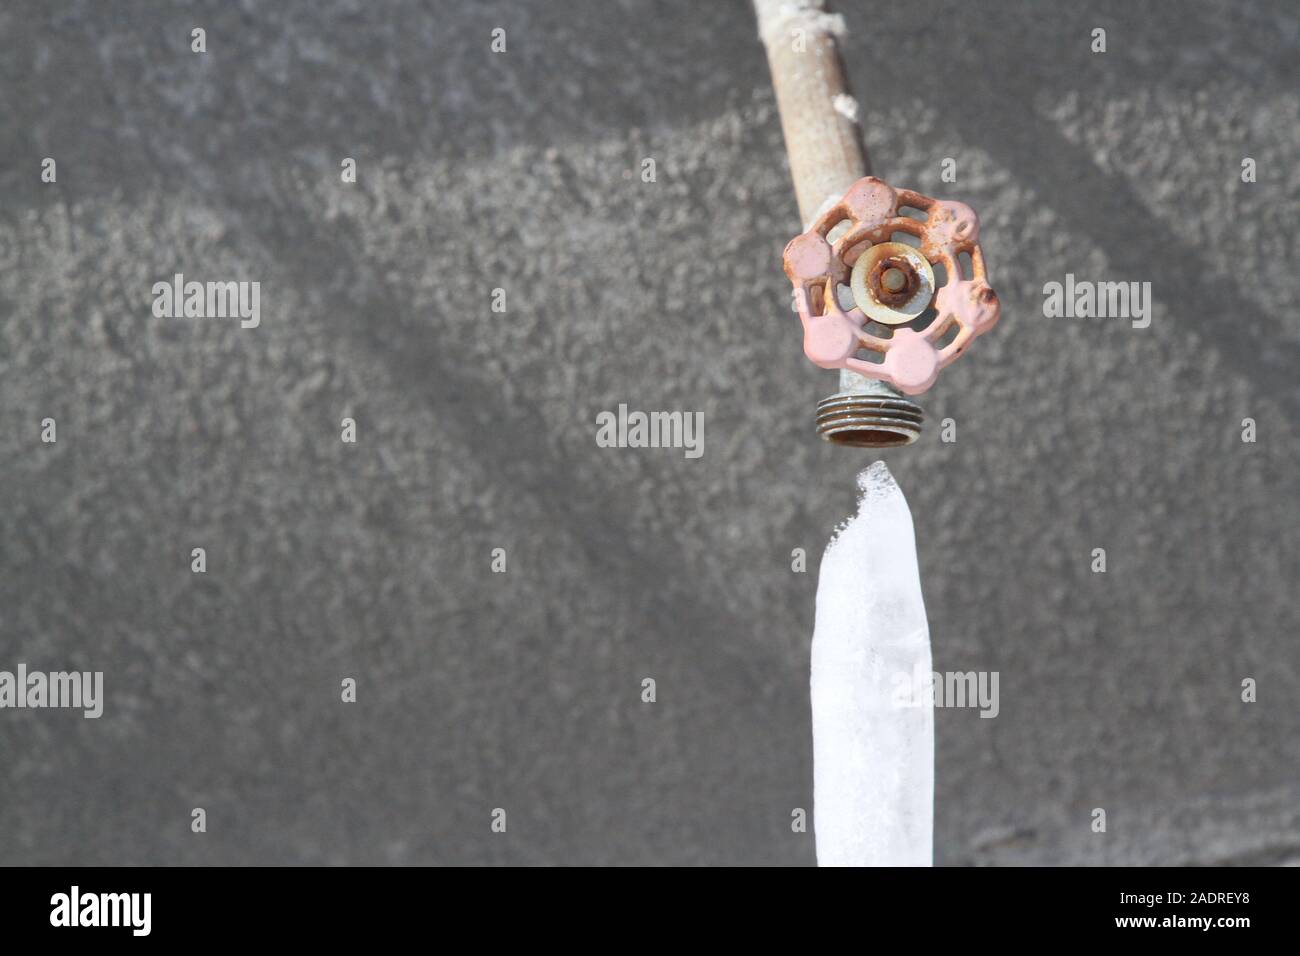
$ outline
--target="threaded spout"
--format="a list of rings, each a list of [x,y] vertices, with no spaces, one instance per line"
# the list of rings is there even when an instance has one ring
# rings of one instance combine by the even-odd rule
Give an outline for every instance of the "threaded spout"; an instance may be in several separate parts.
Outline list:
[[[878,448],[903,446],[915,442],[922,430],[923,412],[920,406],[896,393],[890,394],[880,392],[841,391],[818,402],[816,417],[816,430],[822,438],[836,444],[859,447]]]

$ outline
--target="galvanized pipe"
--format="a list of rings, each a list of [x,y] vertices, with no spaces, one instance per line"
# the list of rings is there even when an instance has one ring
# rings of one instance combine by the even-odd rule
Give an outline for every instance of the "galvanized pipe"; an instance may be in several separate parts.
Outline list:
[[[766,48],[801,219],[805,228],[855,182],[870,172],[859,125],[859,108],[848,89],[835,37],[844,33],[843,19],[826,11],[824,0],[754,0],[760,36]],[[919,437],[923,415],[920,407],[887,384],[842,369],[837,393],[818,403],[815,428],[823,438],[838,444],[866,447],[885,447],[909,444]]]

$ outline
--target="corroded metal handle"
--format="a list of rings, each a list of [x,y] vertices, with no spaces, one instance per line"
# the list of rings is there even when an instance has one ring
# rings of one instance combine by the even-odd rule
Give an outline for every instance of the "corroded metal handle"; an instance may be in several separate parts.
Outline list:
[[[1000,316],[999,300],[987,280],[976,213],[964,203],[934,199],[907,189],[896,189],[870,175],[855,182],[838,202],[820,214],[806,231],[789,242],[784,253],[784,268],[794,287],[796,305],[804,330],[804,354],[822,368],[846,369],[888,383],[908,395],[922,394],[934,384],[939,371],[957,358],[977,336],[991,329]],[[855,306],[846,313],[839,302],[839,286],[850,283]],[[918,238],[919,248],[889,240],[897,232]],[[962,277],[961,254],[970,256],[971,277]],[[918,329],[908,324],[920,324],[929,308],[936,310],[931,322]],[[904,207],[925,213],[924,221],[904,214]],[[934,267],[942,266],[945,282],[937,282]],[[939,344],[955,325],[957,334],[944,345]],[[883,357],[870,362],[863,350]],[[868,330],[868,323],[879,325],[879,333]]]

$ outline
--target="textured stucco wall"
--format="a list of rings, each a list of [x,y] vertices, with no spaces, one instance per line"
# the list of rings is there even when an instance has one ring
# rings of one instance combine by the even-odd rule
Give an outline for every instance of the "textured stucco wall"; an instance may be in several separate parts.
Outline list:
[[[812,863],[812,835],[791,833],[790,811],[812,805],[807,661],[818,556],[870,454],[825,446],[810,431],[813,406],[835,379],[805,363],[778,257],[797,223],[765,61],[745,2],[294,3],[7,3],[0,11],[0,649],[0,667],[104,670],[108,701],[99,721],[55,711],[0,711],[0,863]],[[938,711],[936,853],[939,863],[1196,863],[1300,861],[1297,406],[1298,22],[1293,3],[922,3],[846,4],[848,69],[864,109],[874,172],[890,181],[968,201],[978,210],[1003,320],[922,399],[931,420],[919,444],[885,456],[913,506],[937,669],[1000,671],[1001,715]],[[260,280],[263,324],[153,318],[150,286],[180,270],[189,278]],[[706,455],[596,448],[594,417],[618,405],[704,412]],[[1152,282],[1153,325],[1043,318],[1042,284],[1065,277]],[[509,573],[487,572],[492,548],[508,549]],[[489,832],[491,808],[508,808],[508,833]],[[43,156],[57,158],[58,184],[39,183]],[[809,574],[790,573],[794,547],[809,549]],[[357,184],[338,181],[343,156],[358,159]],[[342,417],[358,420],[358,444],[339,442]],[[1091,808],[1107,808],[1108,833],[1090,833]],[[192,27],[207,29],[207,55],[189,52]],[[1258,183],[1239,182],[1242,157],[1258,160]],[[208,573],[189,572],[193,546],[207,548]],[[1108,53],[1088,51],[1094,26],[1108,30]],[[507,315],[489,311],[492,288],[507,288]],[[958,183],[939,182],[942,158],[958,160]],[[1108,573],[1089,572],[1092,548],[1107,549]],[[939,442],[941,418],[957,420],[957,443]],[[1258,680],[1258,703],[1240,702],[1242,678]],[[38,440],[45,416],[58,420],[55,446]],[[338,700],[345,676],[360,684],[355,705]],[[657,679],[658,703],[640,703],[644,676]],[[190,833],[190,809],[202,806],[209,832]],[[1239,441],[1245,416],[1258,421],[1258,443]],[[507,53],[488,52],[496,26],[507,29]],[[657,159],[657,183],[638,176],[645,156]]]

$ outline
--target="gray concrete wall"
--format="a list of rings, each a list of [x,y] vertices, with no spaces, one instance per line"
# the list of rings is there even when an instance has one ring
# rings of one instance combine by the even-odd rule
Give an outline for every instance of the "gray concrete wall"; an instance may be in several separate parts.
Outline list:
[[[0,710],[0,863],[813,863],[812,835],[791,833],[791,808],[812,806],[807,660],[818,557],[871,454],[826,446],[811,433],[812,408],[834,381],[805,362],[779,254],[798,224],[764,58],[745,2],[9,4],[0,10],[0,468],[0,668],[104,670],[107,700],[99,721],[62,711]],[[977,209],[1004,319],[923,398],[930,422],[919,444],[885,456],[912,503],[937,669],[999,671],[1001,714],[938,711],[936,853],[939,863],[1264,863],[1300,861],[1297,473],[1297,18],[1294,3],[921,3],[846,4],[848,69],[864,107],[874,172],[892,182],[968,201]],[[190,278],[260,280],[263,324],[153,318],[151,284],[180,271]],[[706,454],[596,448],[594,417],[618,405],[704,412]],[[1066,276],[1152,283],[1153,324],[1043,318],[1042,287]],[[790,572],[791,549],[809,550],[809,573]],[[192,27],[207,29],[207,55],[189,52]],[[509,810],[507,834],[489,831],[493,807]],[[340,183],[339,162],[357,158],[358,183]],[[1258,183],[1239,182],[1244,156],[1258,160]],[[495,547],[508,550],[508,573],[488,573]],[[354,447],[339,441],[343,416],[359,423]],[[194,546],[207,548],[208,573],[190,573]],[[57,184],[39,182],[44,156],[57,159]],[[57,444],[40,443],[42,418],[57,419]],[[642,678],[657,679],[658,703],[640,702]],[[957,159],[958,182],[940,183],[942,158]],[[208,832],[190,833],[192,808],[207,809]],[[489,311],[494,287],[507,289],[507,315]],[[357,703],[340,702],[342,678],[358,680]],[[496,26],[507,29],[507,53],[488,52]],[[1088,50],[1095,26],[1107,29],[1107,53]],[[1091,833],[1092,808],[1107,809],[1107,833]],[[1090,573],[1095,547],[1107,549],[1108,573]],[[658,182],[640,181],[642,158],[656,158]],[[1258,422],[1258,442],[1241,443],[1242,418]],[[957,442],[939,441],[942,418],[957,421]],[[1245,677],[1258,681],[1257,703],[1239,699]]]

